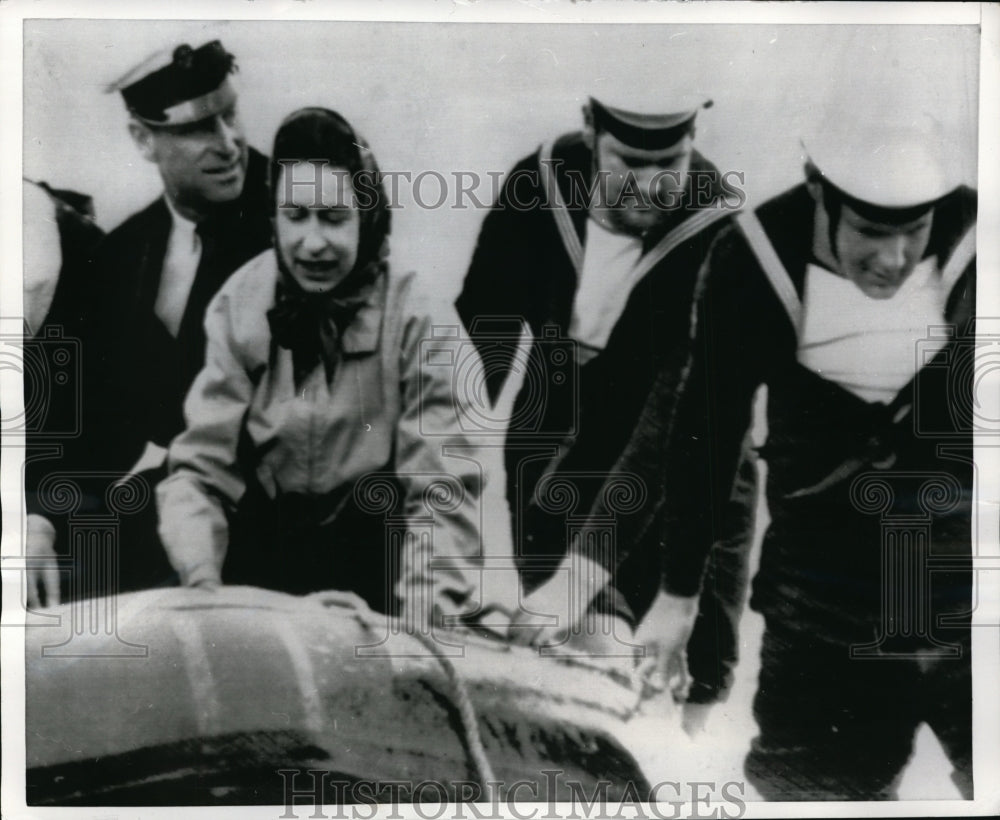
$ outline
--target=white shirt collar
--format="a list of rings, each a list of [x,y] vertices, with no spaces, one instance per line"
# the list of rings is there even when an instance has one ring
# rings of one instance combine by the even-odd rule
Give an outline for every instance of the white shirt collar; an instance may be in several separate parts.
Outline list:
[[[169,196],[164,196],[172,219],[172,227],[167,243],[154,310],[157,316],[172,335],[176,336],[179,331],[201,256],[201,240],[196,231],[196,224],[179,213],[170,201]]]
[[[177,241],[181,247],[189,248],[193,251],[200,248],[200,241],[196,234],[197,223],[185,217],[178,211],[168,195],[164,194],[164,198],[172,219],[172,234],[171,241]]]

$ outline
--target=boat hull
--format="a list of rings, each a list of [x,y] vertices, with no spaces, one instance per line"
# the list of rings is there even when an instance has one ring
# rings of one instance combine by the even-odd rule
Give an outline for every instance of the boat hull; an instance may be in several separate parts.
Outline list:
[[[441,631],[429,639],[393,631],[391,623],[353,598],[335,595],[300,598],[248,588],[224,588],[218,591],[158,590],[59,608],[61,627],[26,629],[27,799],[32,805],[288,805],[293,793],[323,804],[512,799],[529,801],[570,800],[602,793],[610,800],[649,789],[638,765],[615,734],[628,716],[632,694],[619,676],[575,658],[540,658],[537,653],[467,633]],[[115,607],[105,619],[114,629],[80,630],[81,605]],[[486,773],[477,762],[477,749],[490,765]]]

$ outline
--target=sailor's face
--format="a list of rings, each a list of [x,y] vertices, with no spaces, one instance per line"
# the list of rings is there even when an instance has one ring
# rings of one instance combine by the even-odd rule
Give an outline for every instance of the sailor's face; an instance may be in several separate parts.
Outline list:
[[[149,158],[157,164],[167,192],[179,208],[202,209],[208,204],[232,201],[240,196],[243,188],[248,158],[248,147],[235,102],[221,112],[197,122],[177,126],[148,128]]]
[[[348,170],[307,162],[284,164],[279,179],[275,225],[277,247],[285,267],[303,290],[310,293],[328,292],[346,278],[353,269],[357,259],[360,233],[360,214],[356,204],[355,195]]]
[[[888,299],[895,295],[921,259],[927,246],[933,220],[933,210],[905,224],[889,224],[872,221],[861,216],[845,204],[841,209],[836,235],[836,253],[842,274],[872,299]]]
[[[646,150],[627,145],[608,133],[600,132],[595,137],[595,155],[598,178],[598,202],[609,222],[623,232],[637,234],[643,233],[662,221],[668,212],[680,206],[690,165],[693,140],[689,134],[673,145],[663,149]]]

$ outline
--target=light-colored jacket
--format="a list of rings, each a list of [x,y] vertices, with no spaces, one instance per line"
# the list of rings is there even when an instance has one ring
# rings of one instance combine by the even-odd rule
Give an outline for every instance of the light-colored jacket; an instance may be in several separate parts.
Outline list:
[[[392,489],[372,473],[394,474],[405,494],[404,506],[407,522],[419,522],[425,534],[431,521],[433,545],[418,536],[404,558],[397,592],[404,600],[412,583],[431,582],[435,604],[475,595],[482,552],[479,500],[485,480],[483,462],[469,434],[468,406],[456,382],[471,384],[481,364],[473,346],[464,340],[459,320],[450,306],[422,291],[414,274],[382,276],[368,303],[360,310],[342,335],[343,355],[329,384],[321,362],[295,390],[292,353],[274,344],[265,314],[274,304],[279,274],[273,250],[254,258],[232,276],[216,296],[206,314],[206,361],[185,402],[186,430],[171,443],[168,460],[170,474],[157,488],[161,538],[173,565],[186,584],[219,579],[228,544],[226,509],[238,503],[247,483],[237,463],[237,446],[244,431],[252,443],[256,478],[271,498],[287,492],[321,496],[352,486],[356,503],[376,513],[387,507]]]

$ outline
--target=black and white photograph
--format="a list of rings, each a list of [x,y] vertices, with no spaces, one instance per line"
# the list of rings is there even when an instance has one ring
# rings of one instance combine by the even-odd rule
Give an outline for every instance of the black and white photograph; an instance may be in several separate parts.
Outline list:
[[[0,360],[4,817],[522,818],[993,815],[1000,813],[1000,96],[1000,7],[979,3],[327,2],[7,2],[0,4]]]

